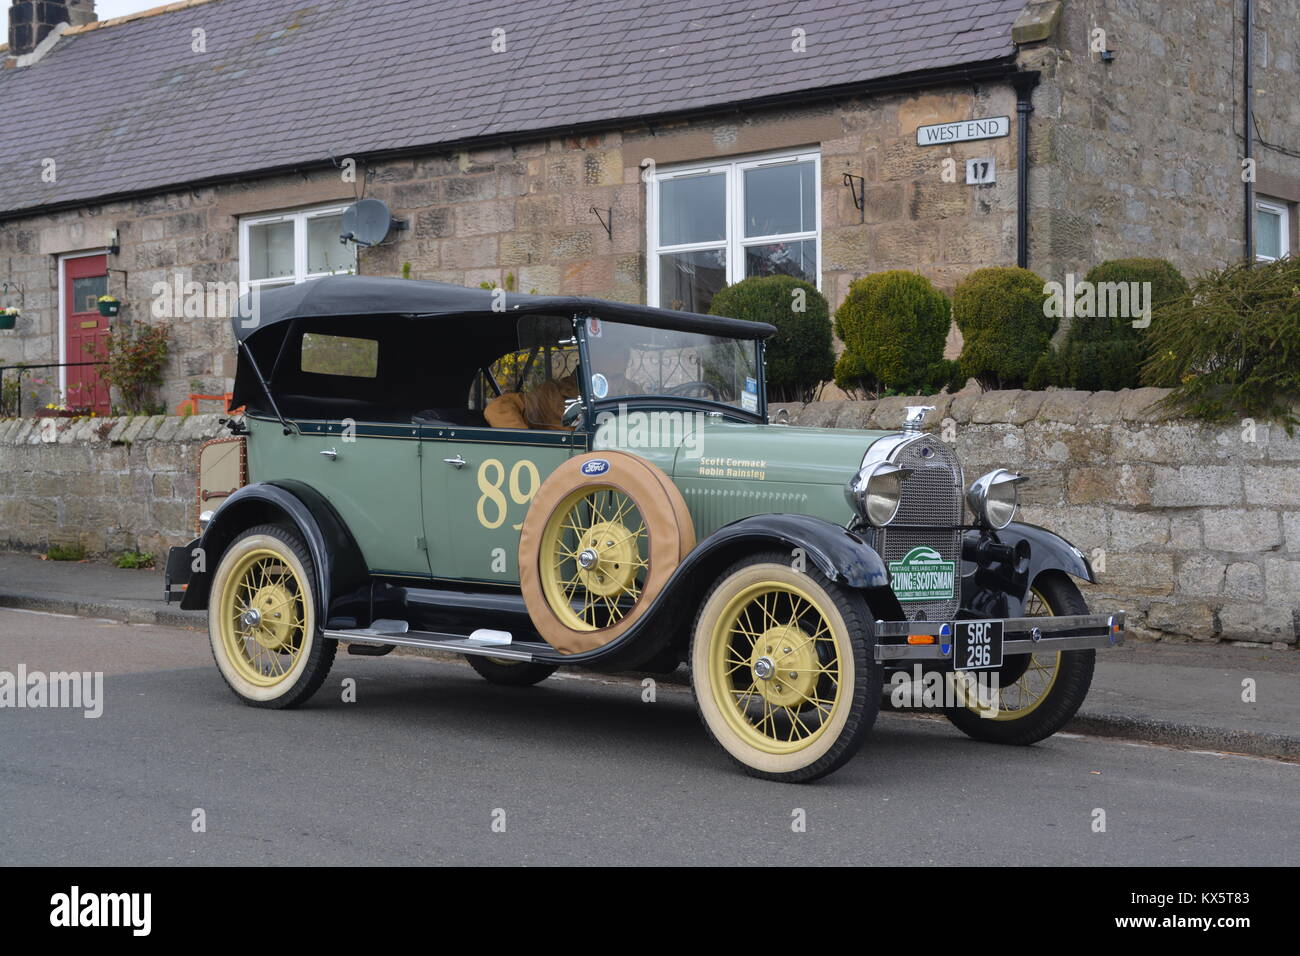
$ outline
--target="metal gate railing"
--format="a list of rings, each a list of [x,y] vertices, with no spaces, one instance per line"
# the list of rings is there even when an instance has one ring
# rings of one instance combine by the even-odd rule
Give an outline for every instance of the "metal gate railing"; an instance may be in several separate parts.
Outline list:
[[[25,372],[41,369],[50,369],[107,365],[107,361],[95,361],[91,362],[40,364],[39,365],[19,364],[7,366],[0,366],[0,396],[4,395],[4,377],[6,372],[16,369],[18,373],[16,377],[18,387],[15,393],[15,406],[12,417],[21,417],[22,399],[22,377]]]

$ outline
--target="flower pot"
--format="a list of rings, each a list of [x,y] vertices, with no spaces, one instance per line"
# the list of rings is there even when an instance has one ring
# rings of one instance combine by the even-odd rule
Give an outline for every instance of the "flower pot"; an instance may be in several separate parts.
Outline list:
[[[11,330],[15,328],[16,324],[17,316],[0,314],[0,330]]]
[[[120,301],[100,301],[98,304],[99,313],[105,317],[114,317],[119,314],[120,306]]]

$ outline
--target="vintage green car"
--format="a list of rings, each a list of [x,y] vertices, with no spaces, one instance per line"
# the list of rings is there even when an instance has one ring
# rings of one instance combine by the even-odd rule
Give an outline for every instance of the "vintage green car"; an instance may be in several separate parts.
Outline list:
[[[212,654],[225,681],[247,704],[278,708],[299,705],[322,686],[341,640],[351,653],[383,654],[400,645],[461,653],[490,682],[531,686],[564,665],[665,674],[686,663],[707,733],[748,772],[771,779],[802,782],[828,774],[852,757],[875,721],[884,688],[943,680],[942,711],[967,735],[986,741],[1028,745],[1058,731],[1078,709],[1090,685],[1096,650],[1123,640],[1124,613],[1091,614],[1071,577],[1094,579],[1086,556],[1050,531],[1013,521],[1021,476],[997,469],[967,487],[952,447],[922,430],[923,407],[895,432],[800,428],[769,422],[763,379],[766,324],[591,299],[527,295],[409,280],[339,276],[246,297],[232,321],[239,351],[231,435],[203,447],[200,466],[200,537],[168,555],[167,596],[189,609],[208,609]]]

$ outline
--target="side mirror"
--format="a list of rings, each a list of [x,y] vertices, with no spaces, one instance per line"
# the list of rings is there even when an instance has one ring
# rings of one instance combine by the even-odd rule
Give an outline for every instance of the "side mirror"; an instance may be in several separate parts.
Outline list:
[[[585,407],[580,399],[567,399],[561,421],[565,427],[577,427],[582,424],[585,414]]]

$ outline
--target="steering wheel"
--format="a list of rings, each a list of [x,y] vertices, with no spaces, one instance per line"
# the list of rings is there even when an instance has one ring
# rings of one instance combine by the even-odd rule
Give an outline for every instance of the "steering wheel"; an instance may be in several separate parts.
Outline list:
[[[721,389],[713,383],[701,380],[681,384],[667,389],[667,394],[674,396],[704,398],[719,402],[725,401]]]

